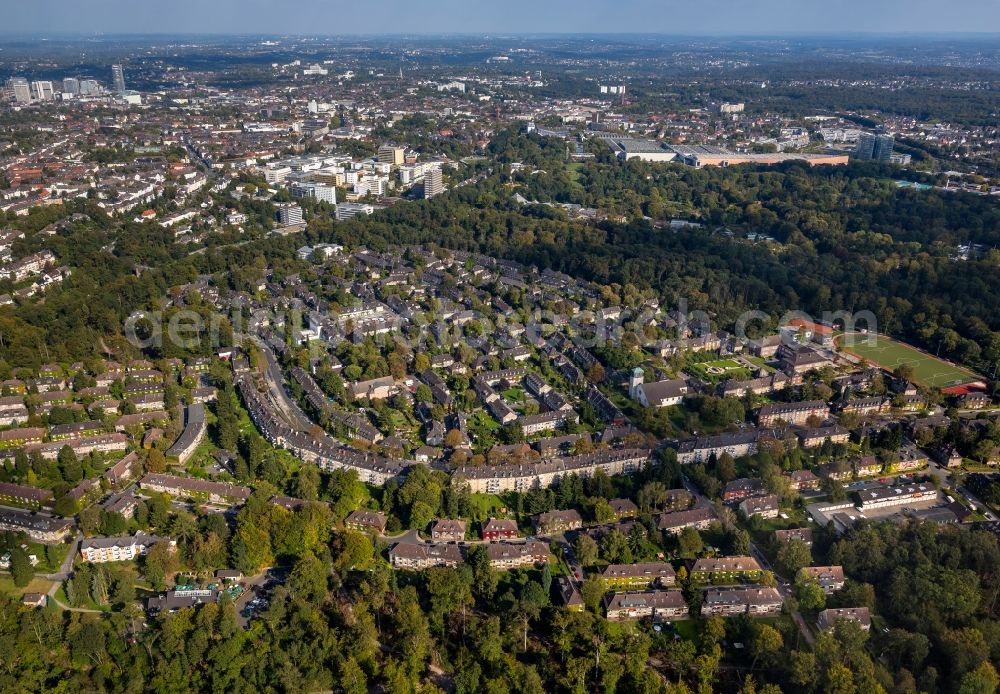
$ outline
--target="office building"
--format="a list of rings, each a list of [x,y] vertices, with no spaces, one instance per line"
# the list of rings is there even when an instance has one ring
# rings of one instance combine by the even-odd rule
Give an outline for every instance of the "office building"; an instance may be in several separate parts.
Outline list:
[[[69,77],[63,79],[63,93],[72,95],[76,95],[80,93],[80,81],[76,78]]]
[[[292,203],[282,203],[277,206],[277,218],[280,225],[285,226],[300,224],[303,222],[303,216],[302,209],[298,204]]]
[[[335,218],[340,221],[352,218],[360,214],[371,215],[374,211],[374,207],[368,204],[354,203],[341,203],[336,206]]]
[[[80,80],[80,96],[91,96],[100,94],[102,90],[98,82],[90,79]]]
[[[124,92],[126,88],[125,85],[124,73],[122,65],[118,64],[112,66],[112,74],[114,91],[120,93]]]
[[[440,168],[432,168],[425,173],[424,180],[424,198],[429,199],[443,192],[444,190],[442,172]]]
[[[38,101],[51,101],[54,97],[54,88],[51,81],[36,81],[31,83],[32,97]]]
[[[741,102],[739,103],[722,103],[713,105],[712,110],[720,114],[735,114],[744,112],[745,108],[745,104]]]
[[[16,103],[21,104],[26,104],[31,102],[31,89],[29,83],[26,79],[16,77],[10,79],[7,84],[8,91]]]
[[[382,145],[378,151],[378,159],[379,163],[401,166],[404,162],[405,148],[388,145]]]
[[[291,196],[301,199],[306,198],[310,198],[331,204],[336,204],[336,187],[320,183],[304,182],[293,185],[290,189]]]
[[[890,135],[863,132],[859,135],[856,148],[854,154],[855,158],[862,161],[883,161],[887,162],[891,160],[894,144],[894,138]]]

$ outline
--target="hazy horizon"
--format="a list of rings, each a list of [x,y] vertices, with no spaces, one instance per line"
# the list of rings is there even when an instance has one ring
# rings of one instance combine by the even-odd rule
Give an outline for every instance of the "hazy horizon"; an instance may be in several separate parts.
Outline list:
[[[85,3],[56,0],[48,3],[20,5],[16,12],[5,13],[1,35],[299,35],[303,36],[553,34],[704,36],[954,35],[959,34],[989,36],[998,32],[982,32],[985,26],[1000,26],[1000,4],[992,0],[963,0],[945,9],[930,0],[882,0],[876,3],[848,0],[838,3],[786,0],[703,0],[697,3],[666,0],[639,0],[593,1],[551,0],[541,3],[524,0],[474,4],[460,0],[437,0],[414,3],[389,0],[377,5],[343,5],[324,0],[302,0],[292,5],[261,0],[175,0],[167,6],[134,0],[95,0]]]

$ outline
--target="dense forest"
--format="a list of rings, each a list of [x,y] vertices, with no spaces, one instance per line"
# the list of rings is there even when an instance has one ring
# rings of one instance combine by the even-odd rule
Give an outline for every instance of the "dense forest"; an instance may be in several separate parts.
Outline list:
[[[862,524],[827,546],[827,560],[841,563],[854,579],[829,598],[803,582],[796,582],[794,605],[809,615],[826,606],[868,606],[881,615],[869,637],[851,623],[820,634],[809,650],[791,622],[756,622],[745,618],[700,620],[688,638],[676,639],[670,629],[655,631],[636,625],[608,623],[600,614],[601,579],[589,579],[584,585],[585,612],[570,612],[551,603],[552,574],[548,570],[496,573],[478,549],[459,568],[434,568],[416,574],[392,571],[376,547],[360,533],[289,533],[289,514],[254,497],[238,517],[232,551],[245,554],[249,534],[261,537],[249,544],[280,552],[291,564],[287,583],[277,588],[270,606],[243,631],[230,600],[147,620],[137,606],[109,615],[19,610],[12,600],[0,596],[0,637],[5,642],[0,687],[4,692],[51,691],[316,691],[367,692],[371,686],[394,692],[659,692],[711,692],[723,688],[743,692],[909,692],[985,694],[996,689],[1000,639],[995,612],[1000,579],[1000,554],[995,537],[985,533],[926,524]],[[745,643],[743,656],[729,654],[722,666],[722,643]],[[113,583],[106,599],[127,600]],[[274,558],[254,557],[257,566]]]

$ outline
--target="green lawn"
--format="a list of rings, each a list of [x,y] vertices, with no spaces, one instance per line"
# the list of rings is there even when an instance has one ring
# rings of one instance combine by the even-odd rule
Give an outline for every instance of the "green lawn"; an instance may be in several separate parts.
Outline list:
[[[518,403],[522,402],[525,398],[525,393],[523,389],[519,387],[512,387],[502,393],[502,397],[506,400]]]
[[[47,593],[53,583],[36,575],[26,587],[19,587],[14,584],[13,579],[9,574],[2,574],[0,577],[0,593],[19,598],[25,593],[30,592],[34,592]]]
[[[697,643],[699,638],[699,621],[694,619],[687,619],[673,622],[674,631],[683,639]]]
[[[111,604],[105,605],[100,605],[93,601],[89,595],[85,596],[78,605],[72,605],[69,600],[65,592],[65,584],[61,584],[54,596],[59,602],[70,607],[77,607],[87,609],[98,610],[104,612],[109,612],[113,610]]]
[[[472,496],[472,502],[474,509],[474,515],[475,519],[484,519],[496,514],[499,509],[506,508],[506,504],[500,496],[492,494],[473,493]]]
[[[865,359],[871,363],[891,371],[902,364],[909,364],[913,370],[913,378],[921,385],[929,387],[947,387],[979,380],[978,376],[972,372],[922,352],[906,344],[881,335],[868,336],[874,340],[874,344],[869,343],[865,336],[855,335],[852,345],[840,347],[843,351]]]
[[[715,360],[688,363],[688,371],[701,378],[712,381],[720,381],[726,379],[748,380],[752,373],[739,362],[733,359],[717,359]]]

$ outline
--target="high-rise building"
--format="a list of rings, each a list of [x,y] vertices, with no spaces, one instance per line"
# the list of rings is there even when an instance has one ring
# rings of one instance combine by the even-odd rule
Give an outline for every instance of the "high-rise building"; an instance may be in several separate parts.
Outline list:
[[[429,199],[443,192],[444,191],[442,171],[437,166],[426,171],[424,177],[424,198]]]
[[[112,74],[114,91],[120,93],[124,92],[126,88],[123,68],[121,64],[112,65]]]
[[[63,93],[75,95],[80,94],[80,81],[76,78],[68,77],[63,79]]]
[[[854,152],[854,157],[859,160],[864,161],[891,161],[894,144],[894,139],[892,135],[863,132],[859,134],[856,148]]]
[[[303,214],[302,209],[298,204],[292,203],[280,203],[277,207],[277,217],[278,221],[281,226],[288,226],[303,223]]]
[[[36,81],[31,83],[31,88],[33,99],[40,101],[48,101],[54,99],[54,88],[51,81]]]
[[[80,95],[87,96],[98,95],[101,91],[101,86],[94,80],[86,79],[80,81]]]
[[[402,165],[404,162],[405,152],[405,148],[397,147],[390,145],[382,145],[378,151],[378,159],[379,163],[395,165]]]
[[[22,104],[30,103],[32,99],[30,86],[28,81],[24,78],[14,77],[9,80],[7,84],[7,88],[10,95],[17,103]]]

